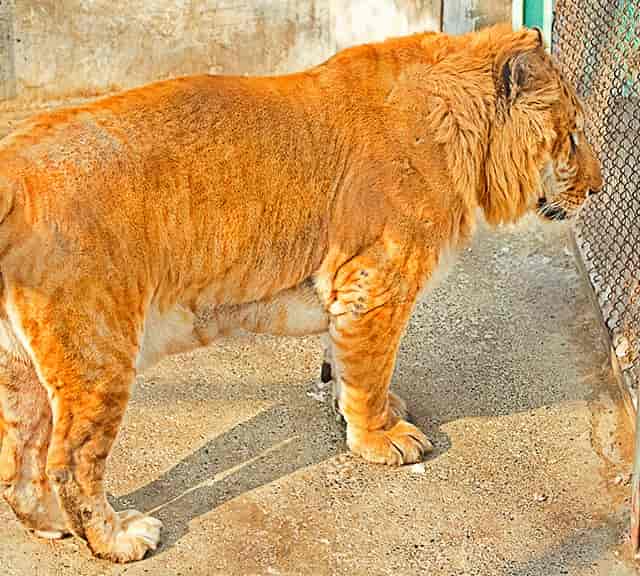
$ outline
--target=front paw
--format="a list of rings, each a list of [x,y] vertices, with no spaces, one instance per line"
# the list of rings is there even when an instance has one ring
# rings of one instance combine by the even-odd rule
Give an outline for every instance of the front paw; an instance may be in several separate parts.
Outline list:
[[[371,462],[388,464],[396,466],[420,462],[425,454],[432,451],[434,447],[424,434],[414,425],[404,420],[398,420],[391,428],[372,431],[360,429],[353,426],[347,425],[347,443],[352,452]]]

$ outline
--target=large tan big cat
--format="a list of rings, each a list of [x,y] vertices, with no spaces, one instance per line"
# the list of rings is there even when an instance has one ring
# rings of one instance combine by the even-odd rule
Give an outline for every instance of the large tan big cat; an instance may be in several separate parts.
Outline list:
[[[418,461],[431,446],[423,433],[405,419],[404,403],[388,391],[397,349],[418,294],[427,288],[443,257],[470,240],[478,207],[490,224],[512,222],[533,208],[552,219],[573,216],[589,192],[601,188],[599,165],[583,135],[583,112],[577,97],[543,49],[539,32],[498,27],[459,37],[425,33],[349,49],[317,67],[298,74],[269,78],[198,76],[156,83],[80,107],[36,116],[0,143],[0,385],[1,435],[0,476],[6,499],[25,526],[53,539],[69,532],[85,539],[95,554],[121,563],[141,558],[160,541],[160,521],[133,511],[115,512],[106,501],[103,485],[106,461],[124,413],[136,374],[165,356],[208,344],[221,336],[239,331],[288,335],[326,334],[329,344],[324,377],[335,379],[338,407],[345,420],[348,447],[369,461],[398,465]]]

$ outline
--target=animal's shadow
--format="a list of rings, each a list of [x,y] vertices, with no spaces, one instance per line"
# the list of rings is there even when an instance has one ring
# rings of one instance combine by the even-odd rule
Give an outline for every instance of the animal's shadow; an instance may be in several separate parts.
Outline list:
[[[344,423],[338,420],[328,404],[318,404],[319,414],[313,419],[297,414],[295,409],[283,404],[277,404],[247,420],[240,423],[210,441],[182,460],[158,478],[130,493],[109,499],[116,510],[134,508],[151,514],[164,523],[162,543],[156,554],[166,551],[188,532],[191,521],[238,496],[309,466],[316,464],[347,451]],[[450,444],[447,436],[412,415],[414,421],[427,433],[436,446],[428,458],[433,458],[449,449]]]

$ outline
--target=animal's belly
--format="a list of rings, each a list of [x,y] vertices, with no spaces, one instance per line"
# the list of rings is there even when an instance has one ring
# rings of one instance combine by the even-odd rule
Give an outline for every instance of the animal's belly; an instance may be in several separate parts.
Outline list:
[[[178,305],[162,314],[155,306],[151,308],[146,318],[136,361],[136,367],[137,371],[143,371],[158,362],[165,356],[190,350],[200,346],[194,326],[195,322],[195,315],[192,311],[181,305]]]
[[[277,335],[294,336],[323,333],[328,329],[329,319],[328,314],[321,303],[311,281],[306,281],[298,286],[284,290],[265,300],[240,305],[218,306],[204,304],[193,310],[179,304],[162,314],[153,306],[147,316],[136,362],[136,370],[143,371],[168,355],[184,352],[203,346],[222,336],[246,333],[264,333]]]

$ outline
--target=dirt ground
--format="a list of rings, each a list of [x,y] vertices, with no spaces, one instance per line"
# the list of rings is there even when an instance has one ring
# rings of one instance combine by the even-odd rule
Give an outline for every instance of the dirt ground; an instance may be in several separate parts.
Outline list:
[[[544,225],[532,219],[513,228],[495,233],[481,232],[440,287],[418,306],[401,347],[393,387],[408,403],[415,419],[436,445],[425,464],[397,469],[368,464],[346,452],[343,427],[334,419],[328,392],[317,383],[322,353],[317,339],[273,339],[265,337],[228,341],[190,355],[170,358],[139,380],[108,469],[108,488],[114,507],[152,511],[165,525],[161,547],[146,560],[122,567],[95,560],[77,538],[54,542],[38,541],[24,532],[5,503],[0,505],[0,570],[3,575],[275,575],[618,576],[635,574],[623,544],[627,527],[631,437],[604,354],[598,325],[585,289],[575,267],[565,225]]]

